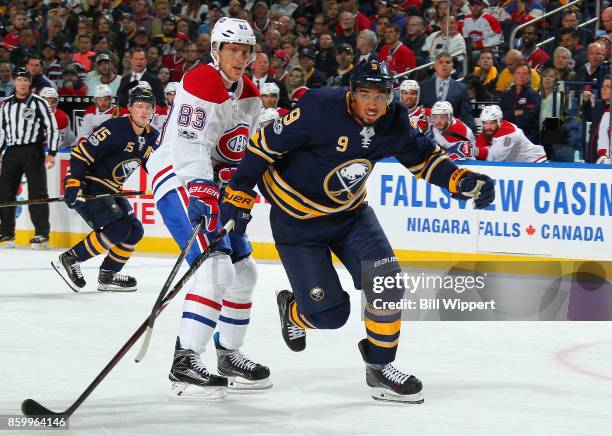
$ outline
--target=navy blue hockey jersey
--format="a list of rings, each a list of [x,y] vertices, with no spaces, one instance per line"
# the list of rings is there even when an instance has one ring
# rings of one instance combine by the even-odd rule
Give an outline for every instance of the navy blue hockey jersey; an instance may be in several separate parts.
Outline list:
[[[103,190],[113,192],[120,192],[123,184],[134,171],[141,165],[145,165],[154,147],[159,134],[157,130],[149,126],[145,127],[142,135],[138,135],[134,132],[129,117],[111,118],[100,124],[86,140],[82,140],[72,151],[70,162],[70,173],[72,177],[99,185]]]
[[[437,145],[419,130],[411,125],[407,111],[402,105],[395,103],[391,104],[386,114],[372,127],[365,127],[356,122],[351,115],[347,88],[335,90],[310,90],[289,114],[255,133],[251,138],[247,151],[232,181],[234,189],[250,189],[257,183],[262,194],[271,204],[293,218],[308,219],[355,209],[364,202],[366,195],[366,181],[376,163],[386,157],[395,157],[417,177],[456,192],[452,175],[458,169]]]

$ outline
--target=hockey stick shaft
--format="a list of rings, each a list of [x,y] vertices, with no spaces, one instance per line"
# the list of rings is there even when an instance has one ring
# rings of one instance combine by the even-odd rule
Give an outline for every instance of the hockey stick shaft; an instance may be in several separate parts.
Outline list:
[[[60,413],[53,412],[34,400],[28,399],[22,403],[21,408],[24,415],[29,416],[62,416],[67,418],[72,415],[96,388],[139,339],[146,329],[149,320],[148,316],[133,334],[96,377],[85,390],[69,408]],[[228,229],[233,227],[233,220],[230,220],[220,231],[207,248],[194,262],[164,299],[157,312],[156,317],[160,315],[174,297],[180,292],[183,287],[191,278],[204,261],[208,258],[211,252],[227,233]]]
[[[158,310],[161,305],[164,298],[173,281],[177,274],[184,259],[189,252],[194,242],[198,235],[203,224],[203,220],[200,220],[194,229],[186,245],[182,250],[161,291],[152,309],[149,317],[145,334],[141,348],[134,361],[138,363],[143,359],[149,347],[156,316]]]
[[[26,200],[22,200],[11,202],[0,203],[0,208],[5,207],[13,207],[21,205],[31,205],[44,204],[56,202],[61,202],[65,201],[65,197],[52,197],[54,198],[40,199]],[[148,191],[126,191],[122,192],[109,194],[104,194],[92,196],[83,196],[77,198],[87,201],[111,198],[120,197],[137,196],[146,195]]]

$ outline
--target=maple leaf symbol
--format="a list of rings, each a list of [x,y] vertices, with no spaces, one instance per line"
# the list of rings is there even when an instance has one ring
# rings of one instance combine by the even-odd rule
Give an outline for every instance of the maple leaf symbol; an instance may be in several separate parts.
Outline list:
[[[530,226],[526,228],[526,233],[530,236],[531,236],[535,233],[536,229],[530,224]]]

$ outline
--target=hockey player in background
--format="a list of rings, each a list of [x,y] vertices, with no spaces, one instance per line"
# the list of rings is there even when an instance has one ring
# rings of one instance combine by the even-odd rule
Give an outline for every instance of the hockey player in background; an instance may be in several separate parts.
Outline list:
[[[544,148],[540,145],[533,144],[525,135],[522,130],[515,125],[503,119],[503,114],[501,109],[497,104],[483,107],[480,116],[482,123],[482,131],[476,138],[475,156],[478,160],[516,162],[531,162],[538,163],[547,162],[547,157]]]
[[[459,119],[453,117],[453,107],[448,101],[437,101],[431,109],[431,129],[433,133],[435,141],[444,149],[451,160],[456,160],[473,159],[475,143],[475,138],[473,133],[469,127]]]
[[[105,252],[109,252],[100,267],[98,278],[98,291],[135,291],[137,287],[136,279],[120,273],[143,235],[143,228],[127,199],[122,197],[87,201],[78,198],[82,195],[95,195],[120,192],[125,181],[141,164],[145,164],[152,152],[159,133],[148,125],[154,111],[156,99],[149,88],[135,87],[129,97],[129,117],[114,118],[104,122],[87,138],[75,146],[71,154],[70,169],[64,181],[65,201],[68,207],[76,210],[93,230],[87,237],[59,256],[58,260],[52,262],[53,268],[75,292],[87,285],[79,264]]]
[[[260,122],[258,129],[266,126],[274,120],[284,116],[289,112],[287,109],[278,107],[278,103],[280,94],[280,89],[275,82],[267,82],[262,85],[260,89],[260,95],[262,103]]]
[[[400,85],[399,89],[400,93],[400,101],[407,107],[410,120],[415,126],[419,127],[422,131],[426,131],[429,126],[429,121],[430,109],[422,106],[418,104],[420,97],[420,87],[417,81],[413,80],[404,80]]]
[[[62,110],[57,107],[59,98],[57,90],[51,87],[46,87],[41,90],[39,95],[48,102],[55,117],[60,135],[60,148],[69,148],[73,146],[76,140],[76,136],[70,126],[68,115]]]
[[[83,118],[80,129],[77,133],[79,133],[79,142],[89,137],[97,126],[114,117],[121,117],[129,114],[128,109],[112,104],[112,92],[110,87],[106,84],[102,84],[97,86],[94,92],[94,104],[89,105],[84,112]]]
[[[281,291],[277,296],[283,337],[290,350],[301,351],[306,348],[306,329],[338,329],[347,322],[350,310],[349,294],[343,290],[332,262],[332,253],[336,255],[349,271],[357,289],[372,290],[372,284],[378,279],[395,278],[400,272],[399,263],[372,209],[365,201],[367,179],[377,161],[393,156],[416,177],[445,188],[462,199],[474,196],[476,208],[484,208],[493,201],[495,194],[492,180],[487,176],[456,167],[432,140],[410,124],[405,107],[392,101],[393,78],[386,63],[372,61],[358,65],[351,78],[350,89],[309,91],[288,115],[252,135],[246,154],[228,186],[221,207],[221,221],[235,220],[234,232],[241,234],[245,231],[256,195],[255,184],[271,204],[270,222],[275,243],[293,291]],[[373,397],[380,400],[413,403],[423,403],[421,382],[414,376],[393,367],[400,334],[400,309],[376,305],[372,292],[366,292],[365,324],[367,337],[358,346],[366,365],[366,383],[373,388]],[[403,297],[404,288],[395,283],[378,295],[383,302],[396,303]]]
[[[159,143],[147,166],[152,179],[152,188],[157,207],[166,226],[179,246],[184,247],[197,223],[204,218],[203,230],[187,255],[190,265],[217,234],[220,197],[224,186],[230,179],[236,166],[244,154],[248,139],[258,123],[261,106],[258,90],[244,72],[255,57],[255,37],[249,23],[241,19],[221,18],[215,25],[211,34],[211,55],[214,63],[199,65],[185,74],[177,90],[172,110],[164,127]],[[264,389],[272,387],[269,369],[249,359],[240,351],[250,319],[252,294],[257,280],[256,265],[251,255],[252,247],[243,232],[230,233],[218,245],[197,271],[186,292],[181,324],[169,377],[171,381],[171,395],[177,399],[212,399],[225,397],[228,387],[238,389]],[[214,334],[218,375],[208,371],[199,358]]]
[[[164,91],[166,96],[167,106],[161,107],[157,107],[156,112],[151,123],[152,126],[161,132],[166,121],[168,115],[172,107],[177,88],[178,88],[179,84],[178,82],[168,82],[165,87]]]

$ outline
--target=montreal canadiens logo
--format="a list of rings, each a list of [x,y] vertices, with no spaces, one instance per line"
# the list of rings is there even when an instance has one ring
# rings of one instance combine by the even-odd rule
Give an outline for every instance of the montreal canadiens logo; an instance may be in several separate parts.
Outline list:
[[[351,202],[354,198],[362,193],[365,189],[365,183],[373,166],[370,161],[363,159],[357,159],[345,163],[333,169],[326,177],[324,183],[325,190],[330,199],[339,204],[345,204]]]
[[[217,146],[217,150],[222,157],[230,161],[239,161],[244,156],[246,148],[248,144],[249,131],[247,125],[239,125],[234,128],[226,132],[220,139]]]

